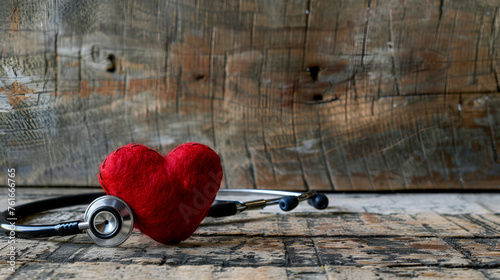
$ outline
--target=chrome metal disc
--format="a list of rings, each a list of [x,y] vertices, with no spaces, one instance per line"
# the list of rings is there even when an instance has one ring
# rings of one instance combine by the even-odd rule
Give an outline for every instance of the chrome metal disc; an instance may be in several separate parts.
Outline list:
[[[92,240],[98,245],[106,247],[113,247],[121,244],[126,241],[132,232],[134,226],[133,215],[131,209],[124,201],[117,197],[108,195],[99,198],[93,201],[88,207],[84,216],[84,220],[88,225],[87,233]]]

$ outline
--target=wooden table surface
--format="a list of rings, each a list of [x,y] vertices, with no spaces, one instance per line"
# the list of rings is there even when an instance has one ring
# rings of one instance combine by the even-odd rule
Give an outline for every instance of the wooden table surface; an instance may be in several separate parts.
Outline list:
[[[285,214],[275,207],[245,212],[233,217],[205,219],[192,237],[176,246],[168,246],[157,243],[137,231],[123,244],[115,249],[95,246],[85,234],[62,237],[31,239],[16,239],[16,258],[14,271],[9,270],[8,255],[11,245],[5,237],[0,238],[0,279],[66,279],[70,278],[89,279],[153,279],[157,278],[188,279],[381,279],[405,278],[440,279],[500,279],[500,193],[404,193],[329,194],[330,206],[325,211],[315,210],[306,203]],[[18,188],[16,192],[16,204],[51,196],[96,191],[98,189],[38,189]],[[33,223],[47,223],[81,218],[86,206],[77,206],[51,212],[26,221]],[[3,210],[8,202],[5,191],[0,198],[0,205]],[[245,200],[255,198],[249,196],[237,197],[230,197]]]

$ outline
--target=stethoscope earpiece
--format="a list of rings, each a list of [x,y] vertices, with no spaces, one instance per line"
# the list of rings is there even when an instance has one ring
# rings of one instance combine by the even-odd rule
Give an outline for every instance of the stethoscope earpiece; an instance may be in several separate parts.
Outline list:
[[[325,194],[318,193],[313,193],[307,200],[309,205],[310,205],[317,209],[322,210],[328,207],[329,201]],[[298,206],[299,202],[299,196],[284,196],[279,200],[279,204],[280,208],[284,211],[290,211],[294,209]]]
[[[128,205],[122,200],[117,197],[108,195],[95,199],[87,208],[84,217],[84,222],[81,227],[82,230],[86,229],[88,236],[98,245],[106,247],[112,247],[117,246],[126,241],[132,232],[134,225],[132,212]]]
[[[329,203],[329,201],[325,194],[320,193],[316,193],[314,196],[308,199],[308,204],[312,206],[317,209],[322,210],[328,207]]]
[[[279,207],[284,211],[290,211],[294,209],[298,206],[299,202],[299,200],[297,196],[285,196],[280,199],[279,200]]]

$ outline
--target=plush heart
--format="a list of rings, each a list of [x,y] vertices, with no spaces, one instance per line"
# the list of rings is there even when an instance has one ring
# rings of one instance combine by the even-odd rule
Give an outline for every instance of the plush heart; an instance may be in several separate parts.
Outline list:
[[[131,208],[134,214],[134,226],[142,232],[157,241],[166,244],[175,244],[187,239],[197,228],[205,216],[214,200],[222,178],[222,170],[219,156],[207,146],[199,143],[187,143],[179,146],[164,157],[154,150],[143,145],[132,143],[117,149],[107,156],[100,166],[98,177],[100,183],[107,194],[116,196],[124,200]]]

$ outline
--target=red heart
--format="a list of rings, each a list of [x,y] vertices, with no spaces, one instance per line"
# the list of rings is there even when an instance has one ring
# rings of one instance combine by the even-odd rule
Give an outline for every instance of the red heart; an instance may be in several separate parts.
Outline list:
[[[175,244],[187,239],[197,228],[205,216],[214,200],[222,179],[222,169],[219,156],[207,146],[199,143],[187,143],[179,146],[164,157],[154,150],[139,144],[131,143],[112,152],[100,165],[98,177],[100,183],[107,194],[116,196],[124,200],[131,208],[134,214],[134,226],[142,232],[157,241],[166,244]]]

